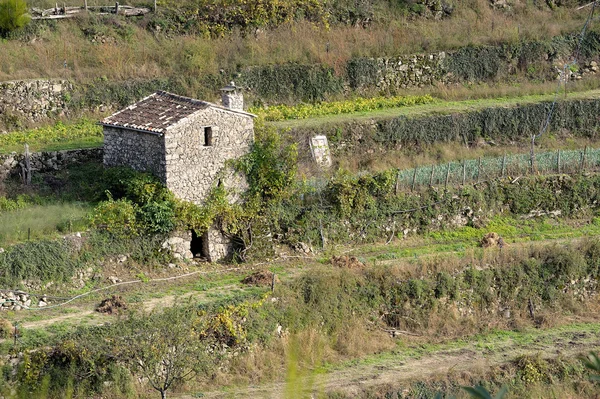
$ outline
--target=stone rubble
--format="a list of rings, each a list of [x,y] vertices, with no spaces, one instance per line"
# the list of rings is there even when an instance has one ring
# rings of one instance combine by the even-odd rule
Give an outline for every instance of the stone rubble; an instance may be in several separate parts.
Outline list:
[[[4,291],[0,292],[0,311],[20,311],[20,310],[32,308],[32,305],[37,304],[37,307],[44,307],[50,305],[48,299],[44,294],[40,297],[30,295],[23,291],[15,290],[17,291]]]

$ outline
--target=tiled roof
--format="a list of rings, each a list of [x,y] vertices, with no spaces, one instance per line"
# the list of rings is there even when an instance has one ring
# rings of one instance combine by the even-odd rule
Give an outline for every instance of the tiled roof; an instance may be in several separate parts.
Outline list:
[[[167,128],[196,112],[207,108],[214,105],[210,103],[181,96],[162,91],[159,91],[138,102],[108,117],[101,121],[101,125],[126,128],[144,131],[152,133],[164,133]]]

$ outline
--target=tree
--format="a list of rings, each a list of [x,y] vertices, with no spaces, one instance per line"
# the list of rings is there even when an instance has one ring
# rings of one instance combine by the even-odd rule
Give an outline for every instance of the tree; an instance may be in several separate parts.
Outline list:
[[[176,307],[159,314],[132,314],[129,319],[123,322],[119,344],[115,349],[120,352],[118,356],[130,366],[131,370],[147,379],[150,386],[161,394],[162,399],[167,398],[167,391],[175,385],[186,381],[192,378],[202,371],[208,369],[210,362],[207,347],[199,338],[198,332],[203,330],[204,318],[198,315],[193,308]]]
[[[30,19],[28,12],[28,6],[25,0],[0,0],[0,33],[4,36],[14,31],[23,27],[29,23]]]

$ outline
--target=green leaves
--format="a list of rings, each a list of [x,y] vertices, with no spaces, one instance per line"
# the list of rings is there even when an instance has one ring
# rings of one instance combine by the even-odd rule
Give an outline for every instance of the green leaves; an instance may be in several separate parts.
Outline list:
[[[480,399],[502,399],[507,395],[508,389],[506,386],[502,387],[500,391],[494,396],[485,388],[481,386],[476,386],[474,387],[463,387],[463,389],[469,393],[473,398]]]
[[[209,356],[205,342],[200,341],[198,331],[203,329],[203,324],[207,322],[192,308],[175,307],[160,314],[147,315],[143,314],[131,314],[128,320],[120,324],[122,334],[115,339],[115,343],[112,348],[116,357],[128,364],[131,370],[143,376],[151,387],[166,397],[166,392],[175,385],[185,382],[209,367]]]
[[[280,135],[274,129],[265,127],[257,130],[257,138],[251,152],[237,163],[237,168],[246,174],[250,186],[249,193],[249,198],[259,198],[263,200],[276,200],[281,199],[285,196],[286,190],[293,184],[297,170],[297,144],[285,145]]]
[[[0,34],[4,35],[21,28],[28,24],[30,21],[30,17],[28,14],[28,8],[27,3],[23,0],[0,0]]]
[[[600,358],[594,352],[590,352],[587,357],[581,357],[581,359],[587,369],[594,372],[596,373],[589,376],[590,380],[600,382]]]
[[[293,119],[302,119],[320,116],[372,111],[380,109],[408,106],[431,103],[436,100],[428,94],[423,96],[405,96],[389,97],[357,98],[352,100],[329,102],[323,102],[315,104],[301,104],[294,106],[280,105],[267,108],[251,108],[250,112],[254,113],[262,117],[267,121],[279,121]]]
[[[139,227],[136,219],[137,207],[134,203],[126,199],[113,200],[112,198],[107,201],[101,203],[95,208],[91,218],[91,224],[96,228],[102,231],[106,231],[113,236],[119,238],[130,238],[139,234]]]

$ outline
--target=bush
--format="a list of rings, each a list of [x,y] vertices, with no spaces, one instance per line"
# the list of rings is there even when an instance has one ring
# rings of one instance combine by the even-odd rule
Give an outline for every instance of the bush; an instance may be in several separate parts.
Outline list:
[[[23,27],[28,24],[30,20],[27,3],[23,0],[0,0],[0,34],[4,36]]]
[[[19,285],[24,280],[34,280],[44,282],[53,281],[58,283],[68,281],[80,264],[75,253],[66,241],[53,241],[46,240],[42,241],[32,241],[12,246],[8,248],[5,252],[0,254],[0,282],[3,286],[12,287]]]
[[[139,226],[136,217],[138,207],[132,202],[126,199],[113,200],[112,198],[107,201],[100,203],[95,209],[91,218],[91,224],[97,229],[108,232],[112,236],[120,238],[129,238],[139,235]]]
[[[14,333],[14,327],[10,321],[4,318],[0,318],[0,338],[3,339],[8,339],[12,337]]]

